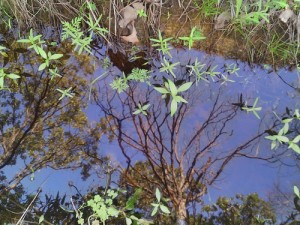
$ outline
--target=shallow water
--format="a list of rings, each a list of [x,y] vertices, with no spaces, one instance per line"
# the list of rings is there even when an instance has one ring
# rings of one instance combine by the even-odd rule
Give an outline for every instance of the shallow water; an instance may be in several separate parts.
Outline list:
[[[199,165],[209,157],[221,157],[228,151],[249,139],[258,132],[267,130],[276,119],[277,114],[279,118],[285,113],[287,107],[291,112],[300,107],[300,87],[299,72],[295,69],[291,71],[283,68],[276,71],[267,65],[249,65],[243,61],[225,59],[221,57],[194,50],[180,49],[173,49],[171,52],[172,58],[166,55],[165,59],[171,63],[179,63],[174,69],[175,79],[170,73],[160,72],[163,62],[162,57],[152,58],[151,64],[150,83],[155,84],[162,84],[162,77],[175,80],[183,79],[195,81],[194,72],[186,65],[194,65],[196,58],[203,66],[201,71],[213,71],[216,76],[203,75],[202,79],[195,82],[187,95],[189,112],[179,132],[179,136],[182,143],[177,146],[182,147],[192,131],[203,124],[217,99],[228,108],[236,109],[236,114],[226,129],[227,136],[218,140],[218,144],[210,155],[198,160]],[[265,197],[276,182],[289,189],[300,179],[296,167],[285,167],[279,162],[272,164],[268,162],[246,158],[242,158],[237,155],[225,169],[221,176],[208,189],[208,194],[204,198],[206,202],[214,201],[219,195],[227,195],[231,196],[237,193],[249,193],[256,192]],[[42,186],[46,193],[67,192],[69,196],[75,191],[68,186],[68,182],[73,182],[79,189],[85,191],[90,188],[105,184],[104,177],[91,176],[87,181],[83,182],[80,178],[79,170],[73,171],[69,170],[62,172],[49,169],[35,170],[35,179],[30,182],[27,178],[22,182],[28,191],[32,191]],[[88,71],[95,71],[87,79],[89,83],[105,73],[97,82],[93,83],[93,87],[97,88],[99,97],[105,101],[107,92],[112,96],[114,92],[109,85],[115,77],[122,76],[122,72],[130,73],[133,67],[131,63],[116,55],[112,63],[120,61],[124,71],[120,71],[117,67],[112,65],[107,68],[102,68],[106,50],[101,48],[101,55],[96,53],[97,61],[86,60],[83,68],[77,65],[82,76]],[[126,168],[126,159],[122,154],[116,141],[109,143],[105,136],[99,146],[100,155],[106,155],[110,157],[113,165],[120,165]],[[152,90],[150,98],[146,96],[148,86],[143,83],[137,85],[137,91],[136,102],[149,100],[149,104],[160,108],[163,113],[169,112],[170,103],[167,105],[162,103],[159,93]],[[245,152],[254,157],[271,157],[275,152],[270,149],[271,143],[263,138]],[[104,115],[92,100],[86,100],[88,106],[85,110],[91,124]],[[263,108],[258,112],[260,120],[252,112],[248,113],[240,107],[252,105],[258,97],[258,106]],[[133,163],[145,159],[144,155],[131,148],[127,151]],[[19,159],[17,165],[5,168],[5,172],[9,178],[22,168],[22,160]],[[298,162],[290,157],[293,152],[289,149],[280,159],[287,164],[294,165]],[[137,136],[128,122],[124,127],[133,137]],[[116,112],[121,111],[120,101],[113,102]],[[214,128],[221,126],[224,120],[222,122],[206,131],[212,135]],[[71,57],[68,61],[69,64],[79,63]],[[134,67],[140,66],[141,62],[133,63]],[[205,137],[203,143],[209,142],[209,137]],[[93,170],[100,170],[100,166],[95,166]],[[170,147],[170,143],[166,139],[166,146]],[[283,153],[286,148],[276,150]],[[216,163],[212,171],[220,165]],[[114,179],[118,181],[118,176],[114,174]],[[125,94],[121,93],[119,98],[123,98]],[[165,139],[171,138],[166,133]]]

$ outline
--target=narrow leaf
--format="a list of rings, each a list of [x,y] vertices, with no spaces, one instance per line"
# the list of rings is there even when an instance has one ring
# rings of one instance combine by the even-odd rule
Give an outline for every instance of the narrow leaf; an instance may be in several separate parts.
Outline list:
[[[160,205],[160,208],[162,212],[166,214],[170,214],[170,213],[169,209],[165,206],[164,205]]]
[[[188,82],[184,84],[179,87],[177,91],[179,92],[183,92],[187,90],[191,87],[193,83],[192,82]]]

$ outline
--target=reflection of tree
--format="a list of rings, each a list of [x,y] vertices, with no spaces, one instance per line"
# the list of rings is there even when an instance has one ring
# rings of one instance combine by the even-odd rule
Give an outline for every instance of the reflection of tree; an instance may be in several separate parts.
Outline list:
[[[242,143],[235,143],[232,138],[239,134],[231,130],[238,110],[229,103],[222,102],[223,97],[220,90],[215,93],[206,116],[202,116],[199,112],[193,114],[193,110],[202,110],[208,105],[204,103],[201,108],[190,107],[195,100],[209,102],[209,98],[197,95],[195,89],[190,89],[184,98],[188,100],[190,104],[181,104],[173,118],[164,108],[164,101],[153,91],[149,88],[140,89],[137,85],[131,84],[125,94],[109,94],[109,88],[106,87],[105,99],[97,98],[97,103],[109,119],[110,126],[117,128],[114,132],[122,152],[127,159],[128,169],[124,174],[127,183],[134,187],[141,187],[149,193],[153,193],[152,185],[160,188],[164,195],[170,198],[172,206],[176,214],[177,222],[181,223],[187,217],[186,210],[187,205],[201,198],[206,192],[207,186],[213,184],[219,177],[231,160],[239,156],[246,156],[257,159],[257,155],[251,154],[250,148],[265,132],[258,133]],[[139,101],[144,102],[149,102],[153,105],[147,110],[148,116],[133,114]],[[146,160],[147,168],[141,169],[136,165],[132,165],[132,156],[139,152]]]
[[[83,93],[87,90],[87,86],[83,71],[88,71],[89,57],[79,56],[72,63],[68,62],[68,58],[69,50],[61,46],[59,51],[64,53],[64,59],[50,65],[53,70],[56,66],[61,76],[52,77],[48,69],[40,72],[37,69],[42,59],[32,52],[16,47],[8,42],[6,45],[9,50],[7,58],[0,58],[0,62],[8,73],[18,73],[21,77],[16,84],[8,79],[4,81],[9,90],[0,90],[1,103],[0,122],[0,138],[1,142],[0,153],[0,169],[9,168],[16,171],[15,176],[3,185],[11,188],[15,187],[24,177],[42,168],[49,167],[56,169],[65,168],[75,168],[87,165],[84,160],[89,155],[96,155],[97,143],[103,133],[107,131],[104,124],[100,122],[92,126],[88,124],[87,117],[83,111],[86,106]],[[73,98],[66,97],[60,100],[61,94],[56,89],[64,89],[72,87],[72,92],[75,94]],[[13,167],[17,162],[19,171]],[[79,63],[83,67],[82,71],[78,67]],[[48,47],[52,52],[58,50]]]

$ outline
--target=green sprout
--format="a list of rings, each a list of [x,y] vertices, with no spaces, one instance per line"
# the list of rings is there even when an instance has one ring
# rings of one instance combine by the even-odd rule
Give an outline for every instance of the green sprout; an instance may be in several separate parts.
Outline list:
[[[64,90],[59,89],[55,89],[58,91],[62,94],[60,98],[58,99],[61,100],[65,97],[70,97],[71,99],[74,95],[75,94],[69,92],[72,90],[72,87],[69,88]]]
[[[170,53],[171,47],[169,47],[168,42],[169,41],[173,39],[172,37],[166,38],[164,39],[162,36],[161,32],[159,30],[158,32],[158,39],[150,39],[152,42],[156,42],[155,43],[151,45],[154,47],[159,47],[158,50],[159,52],[160,50],[163,54],[167,54],[171,57],[172,57]]]
[[[162,203],[161,200],[164,200],[161,195],[161,193],[157,187],[156,189],[156,193],[155,191],[156,199],[156,203],[152,203],[150,204],[154,207],[152,211],[151,216],[153,216],[157,213],[159,209],[165,214],[170,214],[170,212],[167,206]]]
[[[5,88],[4,82],[5,78],[8,78],[12,80],[16,80],[16,79],[20,78],[20,76],[16,74],[12,73],[6,73],[2,67],[0,70],[0,90],[6,89]]]
[[[137,109],[135,112],[132,113],[135,115],[142,113],[143,115],[147,115],[147,111],[146,111],[150,106],[150,104],[143,105],[139,103],[138,102]]]
[[[124,91],[128,88],[127,79],[124,73],[123,72],[123,77],[119,77],[114,79],[112,83],[110,85],[112,89],[117,90],[118,93],[120,93]]]
[[[289,130],[289,124],[295,119],[300,120],[300,114],[298,109],[296,110],[295,111],[293,117],[282,120],[283,126],[279,131],[277,134],[269,135],[271,136],[266,136],[265,138],[270,140],[272,141],[271,145],[271,149],[276,149],[279,145],[280,144],[284,143],[288,144],[288,148],[290,149],[291,148],[292,149],[299,154],[300,154],[300,148],[298,143],[300,142],[300,135],[298,135],[291,140],[286,136],[288,134]]]
[[[204,80],[206,82],[210,82],[205,78],[202,76],[206,73],[205,72],[201,70],[204,68],[206,64],[200,64],[200,62],[198,62],[198,58],[197,57],[194,63],[194,65],[187,65],[187,67],[191,69],[190,74],[190,75],[193,74],[196,78],[196,85],[198,85],[198,83],[200,80]]]
[[[64,54],[53,54],[50,52],[46,53],[42,48],[40,48],[38,49],[39,53],[44,60],[44,63],[43,63],[39,66],[38,71],[44,70],[45,68],[50,66],[50,61],[52,60],[56,60],[64,56],[62,55]]]
[[[201,30],[197,30],[197,28],[195,27],[193,27],[189,36],[190,37],[179,37],[179,39],[184,41],[185,45],[187,44],[190,50],[192,48],[194,41],[199,41],[207,38],[203,36]]]
[[[160,72],[165,72],[165,71],[170,73],[175,79],[176,77],[176,76],[173,71],[173,70],[177,68],[174,67],[180,64],[180,62],[175,62],[177,63],[170,64],[169,61],[166,60],[164,56],[163,61],[165,62],[161,63],[162,67],[160,70]]]
[[[248,106],[247,103],[248,102],[246,102],[244,107],[241,108],[247,112],[247,113],[252,112],[259,120],[260,118],[258,114],[257,111],[261,111],[262,109],[262,107],[256,107],[256,106],[258,102],[259,98],[257,97],[254,102],[253,106]]]
[[[234,75],[238,76],[237,70],[238,71],[241,69],[237,67],[237,64],[233,63],[229,65],[225,65],[226,67],[226,71],[231,74],[236,74]]]
[[[37,54],[40,54],[41,45],[46,42],[41,40],[42,35],[40,35],[34,36],[33,31],[31,28],[30,31],[28,39],[21,39],[16,42],[23,43],[28,43],[32,44],[27,48],[33,48]]]
[[[62,77],[58,72],[58,68],[57,67],[54,69],[49,69],[49,71],[51,75],[51,80],[56,77]]]
[[[145,17],[143,18],[147,17],[147,15],[144,9],[141,9],[137,10],[137,12],[139,17]]]
[[[182,102],[184,103],[188,103],[184,98],[178,95],[180,93],[186,91],[192,86],[192,82],[188,82],[182,85],[178,88],[176,86],[172,81],[168,79],[166,83],[165,81],[165,86],[163,87],[154,87],[155,90],[161,93],[163,98],[164,98],[168,95],[170,95],[172,98],[170,112],[171,110],[171,116],[173,116],[177,110],[177,105]]]

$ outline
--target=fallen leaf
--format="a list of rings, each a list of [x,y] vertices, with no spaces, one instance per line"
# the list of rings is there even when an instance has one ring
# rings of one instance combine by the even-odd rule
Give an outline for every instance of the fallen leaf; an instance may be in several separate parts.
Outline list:
[[[127,42],[129,42],[135,44],[139,43],[140,42],[137,36],[137,32],[135,27],[134,24],[134,20],[130,22],[131,26],[131,34],[128,36],[121,36],[121,39]]]
[[[289,19],[295,19],[296,15],[294,13],[290,8],[286,8],[279,16],[279,17],[282,22],[287,23]]]

